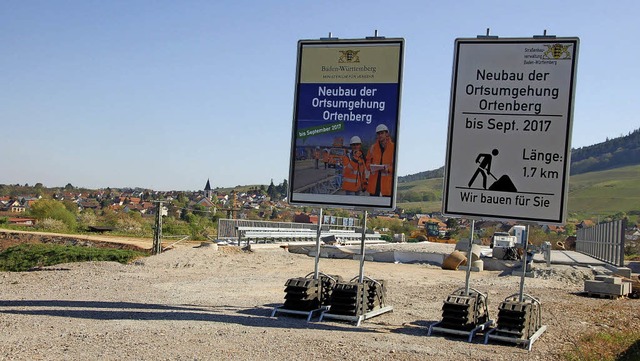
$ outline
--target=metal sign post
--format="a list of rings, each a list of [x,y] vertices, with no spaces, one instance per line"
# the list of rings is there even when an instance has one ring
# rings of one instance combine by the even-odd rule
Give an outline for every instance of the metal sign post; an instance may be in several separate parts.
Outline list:
[[[375,36],[362,39],[339,39],[331,36],[317,40],[299,40],[298,51],[290,160],[288,199],[290,204],[367,209],[394,209],[396,200],[398,145],[404,39],[379,37],[376,30]],[[316,251],[314,281],[292,279],[287,282],[290,291],[285,298],[290,306],[296,294],[319,296],[321,305],[327,309],[326,317],[355,321],[357,325],[363,320],[392,310],[391,306],[386,306],[385,283],[364,277],[364,271],[367,211],[364,211],[361,239],[359,276],[345,283],[321,273],[318,269],[322,220],[321,207],[316,238]],[[306,299],[293,307],[306,307]],[[299,284],[312,284],[314,286],[301,289]],[[356,298],[355,304],[343,302]]]
[[[471,232],[469,240],[469,245],[467,257],[466,279],[465,282],[465,295],[469,296],[470,286],[471,262],[472,258],[472,252],[473,240],[474,234],[475,220],[472,220],[471,228]]]
[[[443,305],[443,317],[442,321],[430,325],[427,335],[431,336],[432,333],[437,332],[467,336],[468,342],[471,342],[477,333],[482,332],[495,322],[489,318],[487,294],[481,292],[470,287],[470,279],[473,241],[474,237],[475,220],[472,221],[468,247],[465,287],[456,290],[448,296]]]
[[[528,247],[529,225],[527,225],[525,237],[524,235],[523,240],[523,246],[522,269],[522,273],[520,282],[519,293],[519,302],[523,302],[524,298],[524,288],[525,280],[527,269],[528,253],[527,251]]]
[[[358,280],[359,283],[363,283],[364,279],[364,273],[365,251],[365,243],[366,235],[367,219],[368,213],[366,210],[362,212],[364,217],[363,219],[362,234],[360,252],[360,257],[359,276]]]
[[[156,205],[156,214],[154,230],[154,236],[153,241],[152,254],[156,255],[162,253],[162,208],[163,202],[157,200]]]
[[[319,267],[320,249],[321,249],[320,245],[321,235],[322,225],[323,209],[321,208],[320,207],[319,212],[317,225],[316,246],[316,251],[314,269],[314,279],[318,280],[319,276]]]

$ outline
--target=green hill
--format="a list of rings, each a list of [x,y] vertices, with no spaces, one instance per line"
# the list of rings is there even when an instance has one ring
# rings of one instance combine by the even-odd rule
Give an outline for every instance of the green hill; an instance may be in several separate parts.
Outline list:
[[[610,215],[620,212],[624,212],[628,214],[640,214],[640,165],[629,166],[602,171],[585,173],[570,177],[569,188],[568,211],[570,215],[575,215],[581,218],[596,215]],[[434,212],[441,211],[442,205],[442,199],[443,177],[399,183],[397,206],[406,210],[419,210],[423,212]],[[434,200],[417,200],[408,195],[434,194],[438,197]]]
[[[592,172],[571,176],[568,207],[569,213],[591,215],[614,214],[620,212],[624,212],[628,214],[640,214],[640,164],[603,171]]]

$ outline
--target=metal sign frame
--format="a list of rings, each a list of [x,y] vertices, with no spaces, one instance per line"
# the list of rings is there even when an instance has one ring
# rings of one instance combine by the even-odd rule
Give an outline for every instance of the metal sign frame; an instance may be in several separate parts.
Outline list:
[[[289,176],[289,203],[297,205],[367,209],[394,209],[396,200],[398,144],[404,38],[383,38],[378,36],[364,39],[345,39],[331,38],[316,40],[299,40],[298,51]]]
[[[450,216],[466,216],[472,218],[519,220],[551,224],[565,223],[570,161],[570,146],[579,41],[577,37],[560,38],[543,36],[531,38],[508,38],[486,37],[456,39],[455,44],[443,198],[443,213]]]

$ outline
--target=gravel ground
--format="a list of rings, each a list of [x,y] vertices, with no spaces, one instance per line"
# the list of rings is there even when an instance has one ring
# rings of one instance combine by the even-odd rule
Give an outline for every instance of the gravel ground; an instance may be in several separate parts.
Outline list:
[[[465,272],[445,271],[433,265],[365,262],[365,276],[387,280],[388,303],[394,310],[365,321],[358,328],[347,322],[332,320],[308,323],[302,318],[286,316],[269,317],[272,309],[284,302],[284,283],[288,278],[305,276],[314,270],[314,259],[305,255],[289,253],[282,249],[259,248],[247,253],[236,247],[195,247],[191,245],[181,247],[125,265],[108,262],[95,262],[57,265],[41,271],[0,274],[0,360],[165,360],[208,360],[212,359],[263,360],[353,359],[360,360],[422,360],[429,357],[439,360],[557,360],[572,347],[580,335],[593,331],[640,328],[639,301],[631,299],[612,299],[582,297],[583,279],[592,277],[589,270],[566,267],[543,268],[536,271],[537,277],[526,281],[525,292],[541,300],[543,323],[549,328],[529,351],[511,344],[482,344],[482,336],[469,344],[465,338],[446,335],[427,336],[428,325],[441,320],[441,307],[446,296],[465,284]],[[518,291],[520,278],[498,271],[472,273],[471,287],[487,293],[491,318],[495,319],[499,302]],[[320,271],[350,279],[358,274],[359,263],[353,260],[339,259],[320,259]]]

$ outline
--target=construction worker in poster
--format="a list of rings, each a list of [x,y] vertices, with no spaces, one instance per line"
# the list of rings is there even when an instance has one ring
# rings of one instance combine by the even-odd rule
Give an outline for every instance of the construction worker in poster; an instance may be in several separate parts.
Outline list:
[[[324,165],[324,169],[327,169],[330,161],[329,153],[329,149],[325,148],[322,153],[322,158]]]
[[[357,136],[353,136],[350,140],[351,151],[346,155],[342,156],[343,173],[342,182],[342,188],[347,195],[360,195],[365,189],[365,162],[363,157],[363,153],[361,149],[361,139]]]
[[[381,124],[376,127],[376,142],[370,147],[366,157],[366,168],[369,173],[367,184],[367,190],[370,195],[375,196],[391,196],[392,191],[393,175],[394,149],[394,144],[391,139],[386,125]]]
[[[319,169],[320,151],[320,147],[317,146],[313,151],[313,160],[314,158],[315,169]]]

